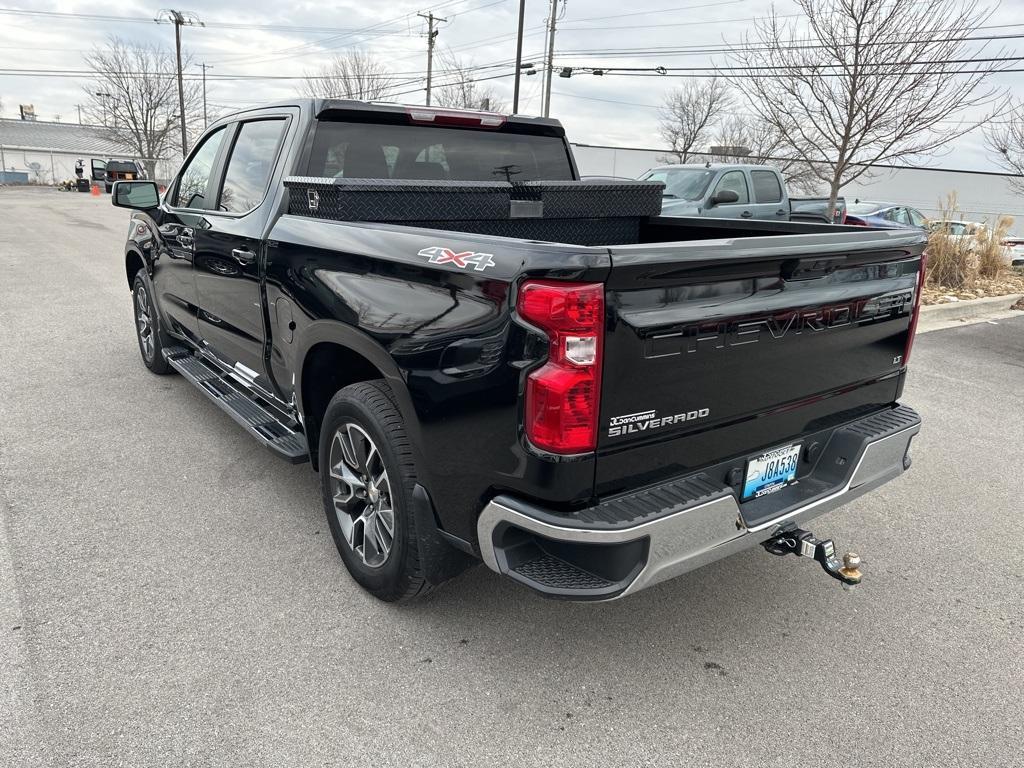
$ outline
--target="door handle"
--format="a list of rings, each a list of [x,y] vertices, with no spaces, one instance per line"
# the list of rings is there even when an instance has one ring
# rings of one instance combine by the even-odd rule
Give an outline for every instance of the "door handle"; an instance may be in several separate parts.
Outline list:
[[[754,215],[748,210],[743,212],[739,215],[743,218],[750,218]]]
[[[781,216],[785,216],[788,212],[784,209],[780,209],[776,211],[776,215]]]
[[[256,255],[253,251],[243,248],[232,249],[232,256],[241,266],[246,266],[254,264],[256,259]]]

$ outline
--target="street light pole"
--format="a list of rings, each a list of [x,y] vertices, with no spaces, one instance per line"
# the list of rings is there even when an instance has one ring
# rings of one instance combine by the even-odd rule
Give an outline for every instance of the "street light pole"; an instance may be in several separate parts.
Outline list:
[[[204,62],[198,65],[202,70],[202,83],[203,105],[203,111],[204,129],[208,127],[207,106],[206,75],[207,69],[213,68],[212,65],[209,65]]]
[[[520,81],[522,62],[523,32],[524,28],[525,0],[520,0],[519,7],[516,58],[514,85],[513,108],[512,110],[513,114],[517,114],[519,110]]]
[[[107,99],[112,98],[112,94],[108,92],[96,92],[95,95],[100,98],[104,127],[108,127],[107,114]]]

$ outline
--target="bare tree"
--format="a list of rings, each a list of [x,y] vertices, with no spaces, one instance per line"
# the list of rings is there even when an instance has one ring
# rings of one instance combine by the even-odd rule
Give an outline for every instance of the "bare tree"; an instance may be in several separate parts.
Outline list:
[[[474,75],[475,67],[472,62],[459,59],[449,48],[438,56],[440,65],[441,85],[435,87],[435,100],[437,105],[444,107],[502,112],[508,109],[507,103],[500,99],[495,88],[489,85],[481,85]]]
[[[935,153],[952,140],[978,127],[1004,108],[1003,92],[989,85],[990,76],[1006,64],[980,46],[976,48],[970,37],[989,20],[991,12],[973,0],[794,0],[803,13],[802,24],[788,22],[774,10],[728,54],[732,67],[723,71],[733,85],[746,96],[758,117],[778,129],[793,154],[805,160],[830,190],[830,206],[833,210],[840,188],[868,172],[868,165]]]
[[[304,87],[306,94],[313,97],[334,98],[342,98],[369,101],[385,99],[393,89],[394,80],[386,66],[371,54],[359,49],[351,49],[335,56],[332,61],[315,71],[306,73]]]
[[[774,125],[748,114],[734,113],[721,121],[713,134],[714,144],[710,149],[711,158],[717,162],[762,164],[776,168],[782,175],[788,187],[804,193],[813,193],[821,184],[813,169],[803,158],[802,153],[793,152],[786,137]]]
[[[730,108],[732,101],[725,82],[717,77],[704,80],[694,80],[671,90],[664,97],[659,128],[660,135],[669,145],[678,163],[686,163],[690,156],[705,142],[719,118]]]
[[[85,89],[88,98],[85,113],[96,124],[105,124],[114,139],[131,148],[144,163],[150,178],[155,177],[157,159],[167,156],[176,148],[180,148],[179,108],[177,86],[177,69],[174,53],[160,47],[130,43],[112,36],[105,45],[96,47],[85,56],[85,62],[95,75]],[[200,90],[198,82],[185,81],[185,99],[186,125],[193,131],[201,129]],[[189,58],[183,56],[183,67]]]
[[[1013,109],[1008,111],[1004,121],[991,123],[985,130],[986,144],[996,157],[996,161],[1003,169],[1017,176],[1009,180],[1011,185],[1019,194],[1024,194],[1024,143],[1024,103],[1018,103]]]

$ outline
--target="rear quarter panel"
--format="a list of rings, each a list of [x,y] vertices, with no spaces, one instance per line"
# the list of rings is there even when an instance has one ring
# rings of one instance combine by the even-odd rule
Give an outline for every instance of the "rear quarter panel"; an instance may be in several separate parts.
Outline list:
[[[339,223],[285,215],[274,226],[267,249],[267,299],[272,328],[271,368],[278,384],[300,400],[303,357],[313,344],[328,337],[345,341],[384,370],[397,394],[408,432],[417,450],[418,469],[446,530],[469,541],[475,540],[475,514],[493,493],[505,490],[554,503],[577,504],[590,498],[593,488],[593,455],[575,461],[545,456],[527,446],[522,434],[521,394],[525,370],[542,350],[531,344],[534,335],[513,317],[517,280],[529,275],[600,281],[607,275],[608,251],[379,224]],[[438,255],[443,248],[454,254],[487,254],[491,259],[453,259]]]

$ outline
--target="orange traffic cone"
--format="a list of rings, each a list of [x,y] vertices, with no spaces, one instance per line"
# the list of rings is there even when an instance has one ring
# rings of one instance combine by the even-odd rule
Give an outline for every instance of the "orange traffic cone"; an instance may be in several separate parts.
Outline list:
[[[101,194],[98,184],[92,184],[90,193],[94,197],[99,197]]]

